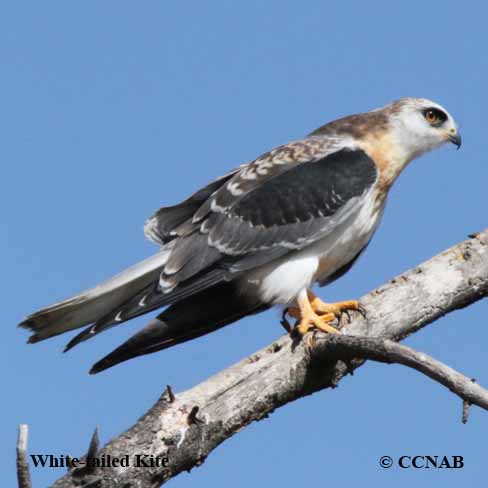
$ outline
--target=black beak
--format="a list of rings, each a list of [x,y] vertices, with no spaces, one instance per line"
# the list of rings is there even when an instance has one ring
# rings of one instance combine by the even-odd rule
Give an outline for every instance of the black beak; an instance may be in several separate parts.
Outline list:
[[[461,135],[458,133],[454,134],[449,136],[450,143],[451,142],[456,145],[458,150],[461,147],[462,141]]]

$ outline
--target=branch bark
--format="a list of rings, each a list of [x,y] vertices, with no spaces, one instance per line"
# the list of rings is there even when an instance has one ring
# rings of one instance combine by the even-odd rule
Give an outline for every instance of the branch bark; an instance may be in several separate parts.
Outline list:
[[[152,408],[129,429],[109,442],[95,456],[99,458],[108,455],[119,458],[129,455],[129,467],[96,468],[90,471],[71,470],[52,486],[59,488],[82,486],[112,487],[116,486],[139,487],[156,487],[180,473],[203,463],[207,455],[221,443],[251,422],[263,418],[280,406],[325,388],[335,387],[342,378],[369,359],[384,362],[396,362],[414,368],[446,386],[463,399],[465,405],[473,404],[488,409],[488,392],[461,374],[427,356],[395,343],[450,312],[468,305],[488,295],[488,233],[487,229],[390,281],[362,298],[360,303],[367,315],[354,314],[350,323],[343,324],[343,336],[329,337],[318,333],[310,340],[296,341],[287,334],[269,346],[186,391],[174,394],[169,387]],[[168,466],[137,466],[137,453],[169,459]]]
[[[32,488],[32,486],[27,455],[28,433],[28,426],[25,424],[19,424],[18,437],[16,449],[16,453],[17,457],[16,462],[18,485],[19,488]]]

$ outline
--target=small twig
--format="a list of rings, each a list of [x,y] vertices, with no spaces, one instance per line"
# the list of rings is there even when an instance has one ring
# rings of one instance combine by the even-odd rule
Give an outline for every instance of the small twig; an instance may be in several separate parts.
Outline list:
[[[345,360],[349,358],[362,358],[384,363],[397,363],[415,369],[448,388],[452,392],[460,397],[463,401],[488,410],[488,391],[469,378],[443,363],[423,353],[388,339],[374,337],[331,334],[326,336],[322,335],[316,342],[314,350],[321,354],[326,354],[335,358]],[[463,408],[463,422],[465,417]]]
[[[472,403],[467,400],[463,400],[462,419],[462,423],[465,424],[467,423],[469,418],[469,413],[471,404]],[[474,383],[477,381],[473,378],[471,378],[471,381]]]
[[[87,458],[91,458],[95,457],[97,452],[99,448],[99,428],[98,425],[95,429],[90,442],[88,450],[86,456]]]
[[[192,409],[187,418],[187,421],[188,425],[197,424],[204,424],[205,422],[197,417],[197,414],[199,410],[199,407],[195,405]]]
[[[94,460],[99,449],[99,427],[97,426],[94,431],[85,457],[85,464],[82,466],[73,466],[73,465],[68,468],[68,472],[72,471],[76,476],[84,476],[90,474],[94,472],[96,467]]]
[[[28,433],[28,424],[20,424],[19,427],[18,437],[16,449],[17,458],[16,462],[17,468],[17,472],[18,484],[19,488],[32,488],[32,483],[30,475],[28,460],[27,455]]]
[[[465,400],[463,400],[462,419],[462,423],[465,424],[468,422],[469,416],[469,411],[471,404],[469,401]]]
[[[87,464],[86,468],[86,472],[92,472],[95,467],[95,463],[91,463],[90,461],[95,458],[99,448],[99,428],[98,425],[95,429],[90,442],[86,456]]]
[[[175,400],[175,396],[171,386],[168,384],[166,388],[166,393],[169,399],[170,403],[173,403]]]

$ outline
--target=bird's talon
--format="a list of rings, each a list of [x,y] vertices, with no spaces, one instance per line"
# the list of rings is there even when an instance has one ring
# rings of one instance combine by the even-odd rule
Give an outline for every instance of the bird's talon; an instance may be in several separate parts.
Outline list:
[[[358,303],[358,307],[357,310],[365,319],[367,318],[366,311],[366,310],[362,304]]]
[[[335,316],[331,313],[320,316],[312,312],[303,317],[299,323],[296,327],[297,332],[303,337],[310,329],[317,329],[323,332],[328,333],[339,333],[338,329],[331,325],[330,324],[331,321],[335,320]]]
[[[287,319],[286,314],[287,316],[287,309],[285,308],[282,313],[280,323],[282,326],[287,332],[287,333],[291,334],[293,329],[292,329],[291,325]]]
[[[346,313],[350,323],[351,317],[348,310],[359,310],[360,306],[358,300],[352,300],[329,304],[322,301],[315,296],[312,292],[307,290],[297,298],[297,307],[289,307],[285,309],[283,317],[287,314],[297,319],[294,331],[300,336],[305,336],[310,329],[314,328],[326,333],[341,333],[337,328],[330,323],[337,321],[340,326],[341,313]]]

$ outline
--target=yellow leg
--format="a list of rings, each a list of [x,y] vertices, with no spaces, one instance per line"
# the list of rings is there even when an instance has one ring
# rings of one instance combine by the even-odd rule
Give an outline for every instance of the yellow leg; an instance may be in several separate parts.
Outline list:
[[[308,297],[312,308],[316,313],[321,314],[328,314],[332,313],[334,316],[339,318],[342,312],[346,310],[359,310],[359,302],[356,300],[351,300],[333,303],[326,303],[321,300],[315,295],[310,291],[308,291]]]
[[[310,291],[299,295],[297,301],[298,307],[290,307],[287,311],[288,315],[292,316],[298,320],[297,331],[303,336],[309,329],[314,327],[325,332],[330,332],[335,333],[340,332],[329,323],[336,318],[340,318],[342,312],[349,310],[360,310],[359,302],[355,300],[344,301],[330,304],[322,301],[314,294]]]
[[[360,310],[359,301],[355,300],[344,301],[335,303],[328,303],[324,302],[317,297],[310,291],[307,292],[310,305],[313,311],[319,315],[332,313],[335,317],[339,318],[342,312],[346,310]],[[287,309],[287,314],[299,320],[300,320],[301,316],[300,308],[296,307],[291,307]]]
[[[331,313],[326,313],[322,315],[318,315],[314,310],[310,301],[308,294],[305,292],[300,294],[297,300],[299,315],[299,322],[296,328],[299,334],[303,336],[312,328],[316,328],[324,332],[331,333],[339,333],[339,331],[329,323],[335,319],[335,315]],[[296,316],[293,308],[291,315]]]

